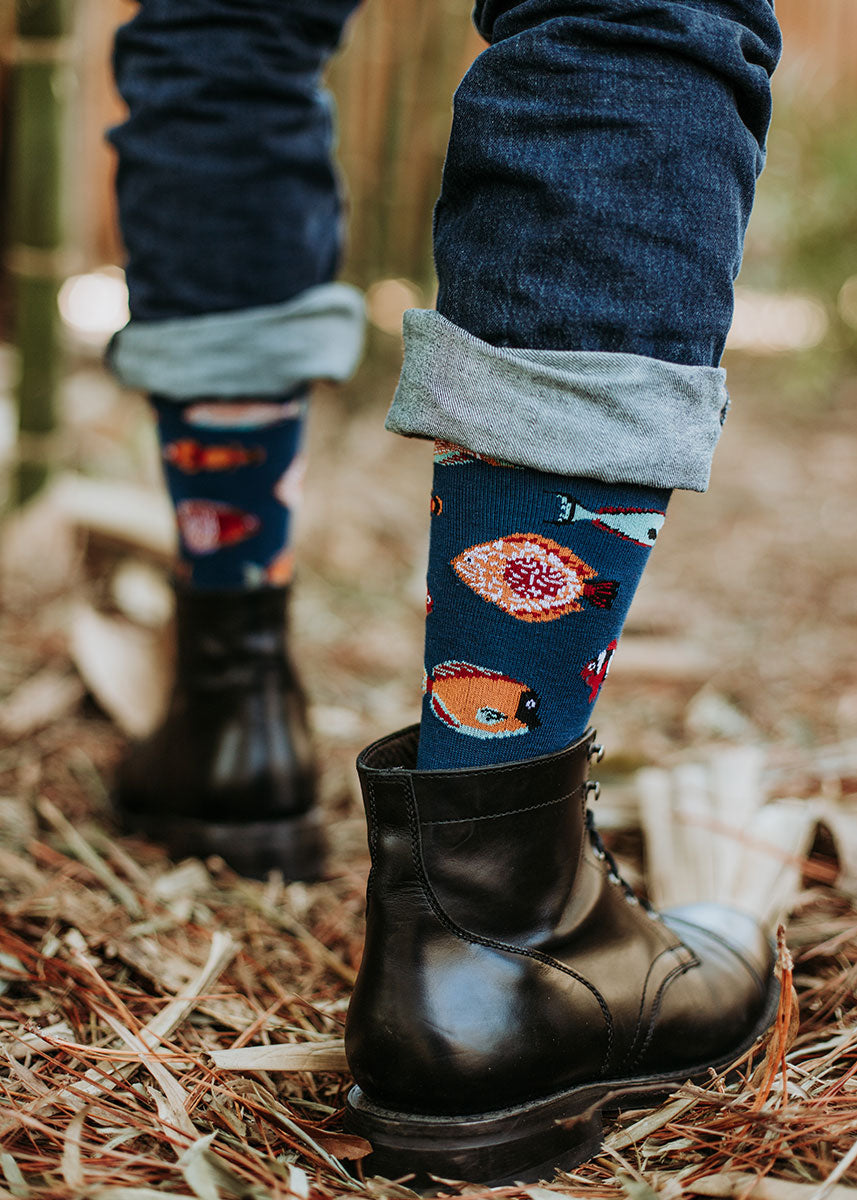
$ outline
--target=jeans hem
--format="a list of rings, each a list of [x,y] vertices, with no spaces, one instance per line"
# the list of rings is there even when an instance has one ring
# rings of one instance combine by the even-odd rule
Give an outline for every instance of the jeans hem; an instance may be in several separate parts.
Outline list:
[[[452,441],[476,452],[541,471],[592,478],[605,482],[706,491],[711,463],[728,405],[723,368],[681,365],[628,353],[495,347],[475,337],[434,311],[409,309],[404,318],[405,356],[398,387],[385,426],[399,434]]]
[[[108,364],[122,384],[180,401],[202,396],[280,395],[314,379],[345,380],[354,372],[362,350],[365,319],[362,294],[350,285],[334,283],[311,288],[285,303],[242,310],[157,321],[132,321],[116,334],[108,350]]]

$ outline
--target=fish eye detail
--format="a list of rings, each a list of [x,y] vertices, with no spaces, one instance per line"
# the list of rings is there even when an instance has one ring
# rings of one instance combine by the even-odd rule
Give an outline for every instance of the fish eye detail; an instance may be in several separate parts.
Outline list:
[[[498,723],[507,719],[507,714],[495,709],[488,707],[482,707],[477,710],[476,715],[476,719],[488,724],[493,724]]]

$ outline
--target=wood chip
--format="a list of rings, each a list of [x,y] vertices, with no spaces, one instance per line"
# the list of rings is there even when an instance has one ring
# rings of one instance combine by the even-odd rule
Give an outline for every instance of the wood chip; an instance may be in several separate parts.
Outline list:
[[[158,559],[171,563],[174,555],[176,542],[175,519],[169,500],[162,491],[116,480],[90,478],[69,472],[58,477],[51,490],[51,499],[57,510],[70,523],[108,541],[127,547],[146,551]]]
[[[70,622],[70,649],[72,657],[85,683],[97,701],[126,734],[138,738],[145,737],[155,728],[163,716],[168,698],[172,673],[169,643],[162,635],[140,628],[125,621],[104,616],[88,604],[75,605]]]
[[[290,1072],[302,1071],[319,1072],[327,1071],[347,1073],[349,1068],[345,1056],[344,1041],[338,1039],[322,1042],[284,1044],[260,1047],[246,1047],[211,1052],[211,1058],[216,1067],[232,1071],[257,1071]]]
[[[84,695],[84,688],[79,678],[63,670],[46,667],[21,685],[3,701],[0,711],[0,733],[10,738],[19,739],[64,717],[76,707]]]
[[[621,1151],[629,1146],[642,1141],[687,1111],[698,1102],[696,1097],[681,1097],[661,1107],[632,1125],[608,1136],[605,1140],[605,1147],[617,1151]]]

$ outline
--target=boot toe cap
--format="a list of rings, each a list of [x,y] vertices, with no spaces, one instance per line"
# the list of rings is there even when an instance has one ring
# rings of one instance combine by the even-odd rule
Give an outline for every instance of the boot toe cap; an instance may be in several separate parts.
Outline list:
[[[706,903],[673,909],[663,913],[664,921],[694,956],[696,963],[671,985],[664,995],[657,1032],[649,1048],[656,1059],[672,1058],[676,1065],[715,1065],[744,1051],[769,1026],[775,1006],[778,985],[773,973],[775,957],[773,947],[758,922],[749,914],[724,906]]]
[[[725,963],[730,960],[741,965],[763,993],[767,991],[775,960],[774,950],[771,941],[758,921],[751,914],[725,905],[713,903],[700,903],[670,909],[663,914],[665,922],[693,949],[706,957],[714,956]]]

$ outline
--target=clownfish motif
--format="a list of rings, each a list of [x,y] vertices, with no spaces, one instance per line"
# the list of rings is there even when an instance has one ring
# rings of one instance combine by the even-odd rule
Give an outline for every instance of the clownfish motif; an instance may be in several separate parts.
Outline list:
[[[588,662],[581,672],[581,677],[589,689],[589,700],[592,704],[597,697],[601,687],[608,674],[611,663],[618,644],[617,640],[613,639],[604,650],[599,653],[596,658]]]

